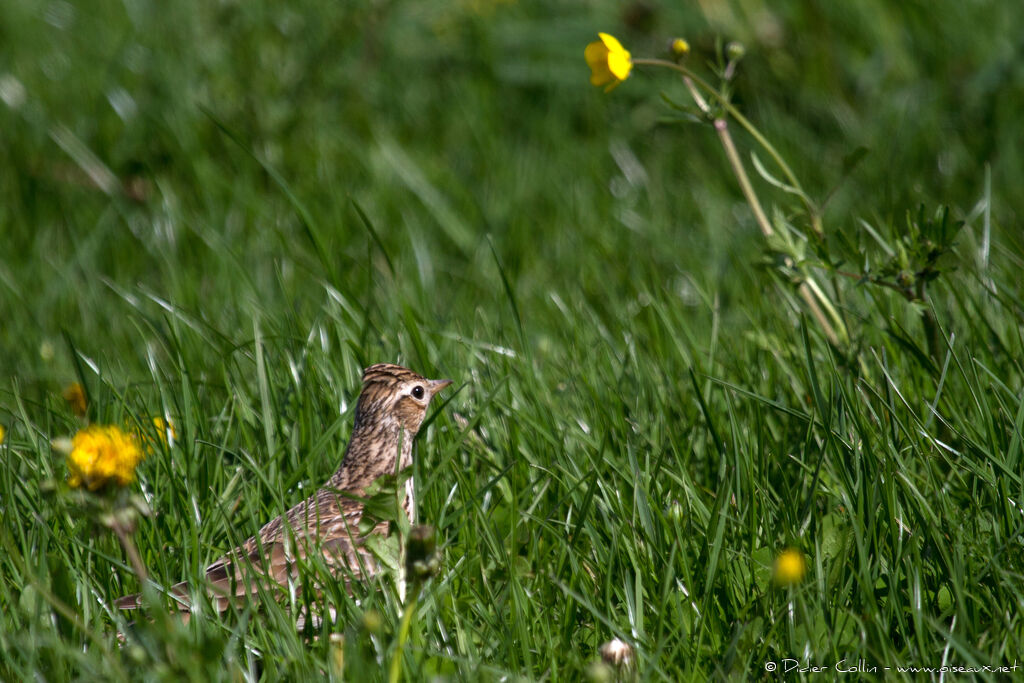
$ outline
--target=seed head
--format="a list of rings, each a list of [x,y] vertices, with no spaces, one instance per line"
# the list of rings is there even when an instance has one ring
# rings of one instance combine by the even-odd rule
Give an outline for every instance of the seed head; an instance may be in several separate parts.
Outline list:
[[[634,651],[631,645],[615,637],[614,639],[603,644],[599,651],[602,659],[606,664],[618,667],[631,667],[634,657]]]

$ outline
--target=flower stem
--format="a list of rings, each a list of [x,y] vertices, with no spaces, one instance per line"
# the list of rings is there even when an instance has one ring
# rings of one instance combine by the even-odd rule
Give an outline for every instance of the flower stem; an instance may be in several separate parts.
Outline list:
[[[110,525],[126,553],[134,571],[140,583],[145,583],[148,577],[148,573],[129,532],[128,533],[118,521],[115,521]]]
[[[766,238],[771,237],[774,231],[762,207],[739,157],[736,148],[728,131],[727,121],[721,117],[714,121],[714,126],[745,197],[753,212],[756,220],[762,232]]]
[[[389,683],[396,683],[400,680],[401,666],[401,657],[410,632],[412,617],[417,605],[423,582],[415,581],[412,594],[406,605],[400,626],[398,641],[396,648],[391,660],[389,671]]]
[[[686,67],[668,60],[639,58],[631,60],[634,65],[661,66],[677,71],[690,81],[688,85],[692,95],[696,90],[694,84],[698,85],[715,99],[724,110],[740,124],[769,155],[778,166],[789,183],[801,199],[810,218],[812,227],[818,237],[823,236],[823,229],[818,208],[804,191],[799,181],[781,155],[765,136],[738,110],[720,93],[706,81]],[[697,103],[705,113],[709,113],[706,103],[702,107],[703,97]]]
[[[713,111],[697,86],[705,90],[765,149],[778,165],[803,202],[810,218],[814,232],[820,237],[823,233],[818,209],[802,189],[799,182],[786,163],[771,144],[725,97],[694,73],[678,64],[658,59],[634,59],[632,64],[668,67],[681,73],[684,82],[695,102],[704,114],[710,117]],[[716,117],[713,122],[714,127],[746,200],[764,237],[768,239],[774,235],[774,230],[762,206],[741,160],[728,128],[728,121],[723,117]],[[804,280],[798,285],[798,292],[830,343],[838,347],[841,340],[847,340],[845,325],[832,303],[809,274],[802,273]],[[838,326],[840,333],[836,332],[829,318]]]
[[[714,120],[714,126],[745,197],[765,238],[771,238],[774,232],[742,163],[728,129],[727,121],[722,117]],[[798,287],[798,292],[825,335],[833,345],[839,346],[840,338],[822,310],[822,304],[837,324],[843,326],[831,303],[809,275],[804,275],[805,279]]]

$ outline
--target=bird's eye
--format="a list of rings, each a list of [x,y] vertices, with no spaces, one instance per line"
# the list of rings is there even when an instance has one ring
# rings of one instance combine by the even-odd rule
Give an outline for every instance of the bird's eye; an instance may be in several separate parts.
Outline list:
[[[414,398],[421,400],[424,396],[424,389],[422,386],[418,385],[413,388],[411,393]]]

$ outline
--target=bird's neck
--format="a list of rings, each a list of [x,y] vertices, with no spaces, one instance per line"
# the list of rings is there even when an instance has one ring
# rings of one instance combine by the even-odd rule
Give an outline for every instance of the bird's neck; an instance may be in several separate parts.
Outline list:
[[[413,437],[395,421],[384,420],[368,424],[357,424],[350,440],[341,464],[326,485],[331,488],[353,491],[364,489],[381,476],[395,473],[410,466],[412,462]]]

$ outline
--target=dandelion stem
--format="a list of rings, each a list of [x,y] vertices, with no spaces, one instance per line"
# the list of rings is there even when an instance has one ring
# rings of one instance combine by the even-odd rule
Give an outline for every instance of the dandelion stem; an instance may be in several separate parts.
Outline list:
[[[398,641],[390,663],[388,683],[396,683],[400,680],[401,666],[401,658],[410,632],[412,617],[415,611],[421,591],[422,585],[422,581],[414,581],[413,592],[405,608],[400,626]]]
[[[148,577],[148,573],[129,532],[125,530],[121,523],[116,520],[110,525],[126,553],[136,575],[140,583],[144,583]]]

